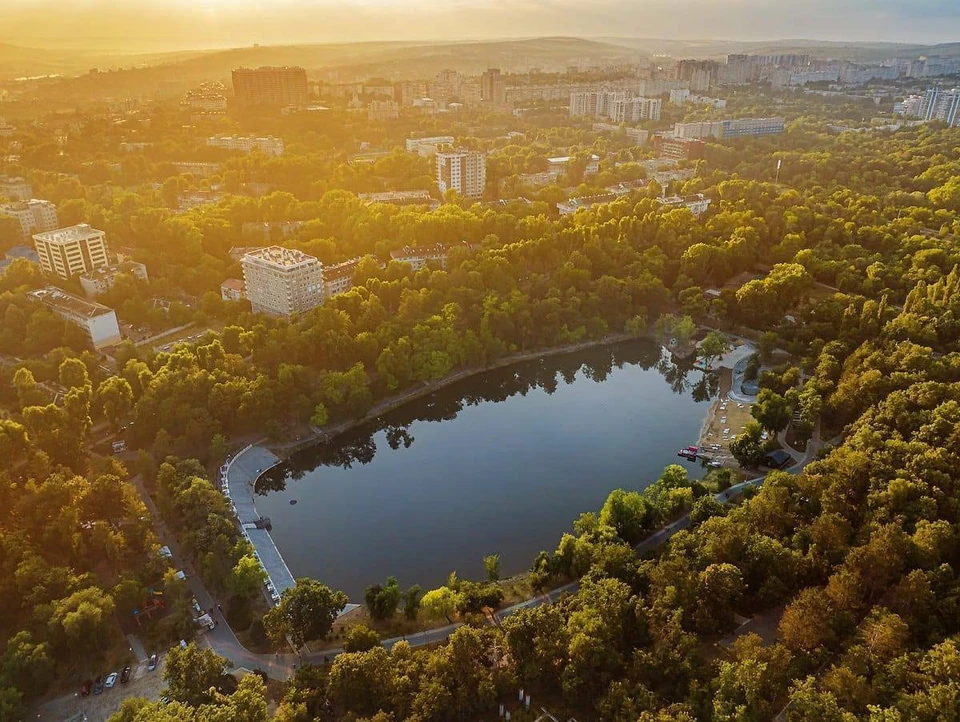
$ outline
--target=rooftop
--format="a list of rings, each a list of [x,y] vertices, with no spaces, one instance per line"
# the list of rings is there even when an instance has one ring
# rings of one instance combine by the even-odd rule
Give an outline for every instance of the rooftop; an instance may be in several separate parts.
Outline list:
[[[243,280],[233,278],[229,278],[221,283],[221,287],[240,292],[244,291],[245,286]]]
[[[55,205],[52,202],[44,200],[34,199],[26,201],[17,201],[1,205],[0,208],[6,211],[28,211],[32,205],[41,204]]]
[[[247,252],[243,257],[244,261],[250,260],[261,261],[279,268],[291,268],[297,265],[319,263],[317,258],[295,249],[290,249],[279,246],[269,246]]]
[[[361,258],[354,258],[334,265],[324,267],[324,277],[325,281],[339,280],[345,277],[352,277],[352,276]]]
[[[96,268],[81,275],[81,278],[91,280],[106,279],[120,273],[129,273],[144,268],[143,264],[132,261],[126,260],[113,265]]]
[[[395,259],[405,258],[419,256],[424,256],[428,257],[445,255],[451,247],[445,244],[435,244],[428,246],[405,246],[400,249],[391,251],[391,257]]]
[[[84,240],[96,235],[101,235],[105,232],[93,228],[88,224],[83,223],[73,226],[35,234],[33,236],[34,239],[41,240],[52,243],[67,243],[77,241]]]
[[[94,318],[114,311],[110,308],[101,304],[81,298],[53,286],[49,286],[28,293],[28,296],[51,307],[76,315],[88,318]]]

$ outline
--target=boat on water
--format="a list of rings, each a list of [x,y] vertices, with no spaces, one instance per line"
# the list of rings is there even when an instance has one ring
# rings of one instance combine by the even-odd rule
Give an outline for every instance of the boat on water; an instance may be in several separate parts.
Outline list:
[[[699,451],[699,447],[693,446],[687,446],[689,447],[682,448],[677,451],[677,456],[684,458],[690,461],[696,461],[698,457]]]

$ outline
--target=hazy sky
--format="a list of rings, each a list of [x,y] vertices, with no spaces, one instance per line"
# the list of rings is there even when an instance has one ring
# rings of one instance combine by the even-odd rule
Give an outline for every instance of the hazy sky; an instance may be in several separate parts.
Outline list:
[[[269,44],[360,40],[517,37],[545,35],[620,36],[692,39],[768,40],[773,39],[877,40],[909,42],[947,42],[960,39],[960,0],[399,0],[98,0],[0,0],[0,41],[26,45],[50,45],[54,39],[72,47],[143,44],[149,49],[236,46],[258,42]]]

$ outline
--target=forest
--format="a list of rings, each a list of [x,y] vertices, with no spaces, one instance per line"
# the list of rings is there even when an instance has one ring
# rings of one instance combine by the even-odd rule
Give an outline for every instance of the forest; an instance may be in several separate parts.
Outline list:
[[[696,176],[677,190],[706,193],[714,203],[701,219],[684,209],[663,210],[655,183],[607,205],[557,218],[545,200],[494,206],[451,198],[435,211],[363,203],[334,176],[349,165],[336,159],[308,185],[310,154],[229,161],[272,178],[278,189],[258,199],[229,194],[217,205],[176,215],[163,200],[169,177],[152,194],[46,177],[63,219],[102,226],[141,253],[165,287],[203,300],[170,313],[217,321],[223,331],[157,354],[124,344],[108,368],[61,319],[23,299],[22,291],[43,282],[25,262],[16,261],[0,281],[0,400],[9,411],[0,423],[0,593],[5,614],[0,619],[0,719],[14,719],[66,669],[98,651],[146,589],[163,585],[180,624],[190,624],[189,597],[165,567],[142,499],[128,478],[136,474],[207,584],[234,597],[247,612],[262,583],[224,497],[208,479],[232,439],[257,431],[279,439],[287,428],[352,419],[394,393],[520,352],[663,328],[664,318],[745,331],[793,354],[790,367],[763,376],[760,384],[837,442],[800,474],[771,473],[761,488],[723,506],[700,500],[669,470],[646,492],[615,490],[601,510],[587,510],[553,549],[529,561],[537,584],[546,589],[577,577],[581,588],[558,603],[516,613],[494,627],[475,621],[473,611],[500,602],[485,584],[457,579],[417,600],[382,584],[366,601],[386,614],[418,613],[471,620],[437,648],[382,647],[376,635],[359,633],[328,667],[303,666],[280,691],[275,720],[376,719],[452,720],[495,715],[497,703],[523,687],[579,719],[742,722],[773,719],[782,709],[790,721],[890,722],[960,719],[959,472],[960,453],[960,243],[960,132],[935,126],[888,132],[830,134],[821,119],[797,115],[783,137],[710,144]],[[331,262],[363,254],[350,291],[299,317],[275,320],[208,296],[232,266],[228,251],[244,221],[303,220],[290,244]],[[225,659],[192,646],[172,653],[166,672],[171,704],[129,699],[113,720],[267,721],[266,687],[255,674],[232,686],[224,682]],[[317,580],[256,622],[267,637],[321,638],[330,630],[324,613],[305,619],[297,603],[313,602],[325,613],[346,601]],[[461,243],[444,270],[378,261],[404,244]],[[134,469],[90,452],[88,442],[95,425],[118,429],[139,453]],[[693,524],[658,551],[638,557],[631,546],[682,507],[693,507]],[[736,628],[735,615],[778,619],[773,639],[745,633],[729,646],[717,645]],[[419,161],[397,153],[370,173],[409,178]],[[134,283],[114,289],[117,305],[149,295]],[[584,131],[576,152],[608,151]],[[783,160],[779,185],[770,177],[777,160]]]

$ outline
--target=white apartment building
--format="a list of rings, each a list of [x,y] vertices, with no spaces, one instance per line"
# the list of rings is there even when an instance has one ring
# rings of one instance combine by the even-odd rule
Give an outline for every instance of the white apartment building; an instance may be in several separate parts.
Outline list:
[[[206,142],[207,146],[220,148],[233,151],[250,152],[258,149],[265,154],[278,156],[284,153],[284,144],[283,140],[274,136],[257,137],[253,136],[227,136],[219,135],[209,137]]]
[[[656,98],[637,97],[632,99],[620,98],[612,102],[607,116],[616,123],[636,123],[643,119],[659,120],[662,108],[662,99]]]
[[[785,120],[781,117],[769,118],[745,118],[741,119],[679,123],[675,124],[673,138],[701,139],[710,137],[719,138],[778,134],[783,132],[785,127]]]
[[[676,79],[661,79],[649,80],[640,80],[637,89],[637,95],[644,97],[651,97],[658,96],[669,93],[672,90],[691,87],[689,81]]]
[[[696,217],[707,211],[711,203],[711,199],[706,197],[703,193],[686,196],[675,196],[658,199],[660,204],[667,208],[677,208],[684,207],[690,210]]]
[[[129,260],[125,260],[112,266],[104,266],[82,274],[80,278],[81,286],[88,297],[92,298],[104,293],[113,287],[118,275],[124,274],[143,281],[149,280],[145,264]]]
[[[920,117],[921,113],[921,109],[923,102],[923,97],[918,95],[910,95],[903,100],[894,104],[893,114],[904,117]]]
[[[442,269],[446,269],[449,247],[443,244],[437,244],[430,246],[405,246],[401,249],[396,250],[391,252],[391,258],[396,261],[410,264],[414,271],[418,271],[425,267],[429,261],[438,261]]]
[[[40,266],[45,273],[58,276],[65,279],[109,265],[107,257],[107,249],[104,232],[93,228],[87,224],[80,224],[75,226],[33,234],[33,239],[39,258]]]
[[[32,200],[0,205],[0,215],[12,217],[19,222],[23,241],[29,241],[34,233],[53,230],[59,226],[56,205],[49,201],[33,199]]]
[[[122,338],[115,312],[106,306],[79,297],[52,286],[30,292],[27,296],[45,305],[62,318],[86,331],[95,351],[119,343]]]
[[[449,190],[454,190],[464,197],[469,198],[479,197],[483,194],[486,184],[486,166],[484,153],[477,151],[460,149],[451,151],[438,152],[436,156],[437,168],[437,180],[438,188],[441,194]]]
[[[317,258],[297,250],[274,246],[249,251],[241,260],[246,296],[250,300],[253,311],[285,316],[309,311],[324,301],[324,285],[323,266]]]
[[[4,175],[0,175],[0,196],[16,201],[25,201],[30,200],[33,194],[32,187],[21,177],[12,177]]]
[[[452,146],[455,141],[454,136],[433,136],[435,137],[411,138],[406,140],[406,152],[416,153],[422,157],[428,157],[437,153],[439,148],[443,146]]]
[[[960,88],[947,89],[935,88],[924,92],[920,104],[918,116],[927,121],[944,121],[948,127],[955,127],[960,126]]]

